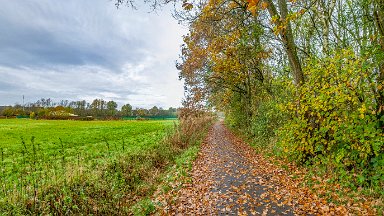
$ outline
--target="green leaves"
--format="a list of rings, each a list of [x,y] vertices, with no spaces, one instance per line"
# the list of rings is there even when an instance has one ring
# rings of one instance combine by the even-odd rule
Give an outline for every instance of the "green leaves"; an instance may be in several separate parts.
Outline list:
[[[376,102],[374,89],[378,84],[374,82],[377,75],[371,67],[367,66],[367,59],[356,55],[350,50],[342,50],[339,52],[335,52],[332,57],[320,59],[312,59],[308,61],[304,70],[307,81],[297,91],[300,97],[287,104],[280,105],[280,107],[286,107],[282,110],[292,117],[279,131],[280,139],[279,144],[285,151],[287,156],[301,163],[308,161],[319,160],[318,162],[349,170],[353,167],[357,173],[366,173],[355,180],[359,186],[370,177],[370,173],[374,171],[369,165],[371,159],[384,154],[383,142],[384,144],[383,132],[378,126],[379,119],[375,115]],[[294,87],[290,91],[295,92]],[[384,175],[382,171],[380,175]]]

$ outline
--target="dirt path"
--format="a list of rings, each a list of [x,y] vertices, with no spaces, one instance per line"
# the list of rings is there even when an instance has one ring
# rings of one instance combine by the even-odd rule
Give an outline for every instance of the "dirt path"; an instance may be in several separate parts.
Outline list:
[[[303,190],[298,187],[299,183],[290,178],[287,173],[269,162],[263,157],[257,154],[250,146],[234,136],[221,122],[217,122],[211,129],[206,140],[201,147],[198,158],[194,163],[191,174],[192,178],[192,182],[188,184],[184,184],[182,188],[177,191],[176,199],[165,206],[163,214],[170,215],[292,215],[297,214],[320,213],[329,208],[324,201],[313,195],[307,190]]]

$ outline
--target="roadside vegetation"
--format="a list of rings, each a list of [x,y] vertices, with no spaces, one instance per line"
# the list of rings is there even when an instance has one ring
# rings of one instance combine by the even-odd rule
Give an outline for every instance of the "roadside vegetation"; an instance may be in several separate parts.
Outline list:
[[[199,114],[193,118],[185,118],[175,121],[95,121],[87,122],[79,121],[27,120],[23,119],[1,120],[1,165],[1,173],[0,210],[1,214],[25,215],[30,214],[114,214],[121,215],[132,214],[132,206],[139,200],[153,193],[161,175],[166,169],[174,164],[179,155],[191,146],[196,146],[214,117],[207,115]]]
[[[56,102],[49,98],[42,98],[34,102],[30,102],[23,104],[16,104],[12,106],[0,106],[0,119],[15,118],[47,119],[50,120],[80,120],[89,121],[97,119],[99,120],[136,119],[177,119],[177,109],[172,107],[165,109],[155,106],[149,109],[137,107],[133,107],[129,103],[122,105],[119,109],[117,104],[114,100],[106,101],[103,99],[94,99],[91,103],[84,100],[75,101],[63,100]]]
[[[324,1],[246,0],[242,1],[224,0],[208,0],[201,3],[186,0],[183,5],[184,10],[178,14],[181,21],[185,21],[189,27],[189,33],[185,36],[181,60],[178,65],[181,77],[185,79],[190,100],[203,106],[210,106],[224,113],[227,124],[248,138],[267,154],[282,159],[281,166],[290,167],[289,162],[294,163],[309,175],[302,184],[321,185],[319,195],[327,197],[330,202],[343,202],[346,206],[367,205],[383,212],[384,164],[384,5],[383,0],[351,1],[342,0]],[[350,198],[344,200],[340,196]]]

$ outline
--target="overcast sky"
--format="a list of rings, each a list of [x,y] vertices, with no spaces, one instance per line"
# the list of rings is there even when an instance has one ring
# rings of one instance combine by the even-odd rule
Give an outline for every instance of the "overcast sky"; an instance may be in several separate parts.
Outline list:
[[[62,99],[75,100],[84,100],[90,101],[95,98],[101,98],[105,100],[114,100],[120,105],[129,103],[136,107],[151,107],[155,105],[166,108],[180,106],[183,95],[182,81],[178,81],[178,72],[175,67],[175,61],[178,57],[183,34],[187,32],[186,28],[181,26],[172,18],[170,7],[156,13],[148,13],[148,7],[140,7],[136,11],[126,7],[116,9],[113,0],[69,0],[63,1],[41,0],[27,0],[25,1],[2,1],[0,10],[0,105],[12,105],[16,103],[22,104],[22,95],[25,95],[25,102],[34,102],[40,98],[50,98],[57,102]]]

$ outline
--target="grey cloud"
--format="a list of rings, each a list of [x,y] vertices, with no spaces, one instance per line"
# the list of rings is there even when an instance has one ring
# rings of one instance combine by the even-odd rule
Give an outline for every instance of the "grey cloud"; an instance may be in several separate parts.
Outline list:
[[[10,91],[13,91],[17,89],[17,87],[13,84],[7,83],[9,82],[0,81],[0,92],[7,93]]]
[[[138,45],[144,45],[143,41],[134,39],[130,41],[122,35],[117,36],[112,32],[100,32],[100,28],[106,28],[106,30],[113,31],[107,23],[102,26],[95,27],[88,23],[94,14],[89,14],[90,17],[83,17],[82,21],[74,17],[60,20],[60,24],[51,23],[48,16],[43,18],[47,24],[41,24],[42,21],[31,19],[27,16],[20,14],[17,16],[11,15],[6,19],[0,18],[0,30],[3,34],[0,37],[0,64],[12,67],[16,67],[22,65],[40,67],[53,64],[70,65],[84,65],[88,64],[103,65],[117,69],[122,62],[128,60],[133,61],[137,60],[144,55],[139,49]],[[54,16],[50,10],[49,16]],[[20,24],[20,20],[26,22]]]
[[[125,8],[117,10],[110,0],[74,0],[62,1],[40,0],[30,0],[28,1],[5,1],[0,8],[0,63],[0,105],[20,102],[21,95],[25,94],[30,101],[34,101],[42,97],[49,97],[59,99],[92,99],[98,97],[115,100],[121,103],[129,102],[134,105],[147,106],[157,105],[164,106],[174,106],[180,103],[182,95],[182,84],[177,81],[177,72],[173,63],[178,56],[181,36],[186,31],[177,25],[168,11],[159,15],[149,14],[145,11],[135,11]]]

